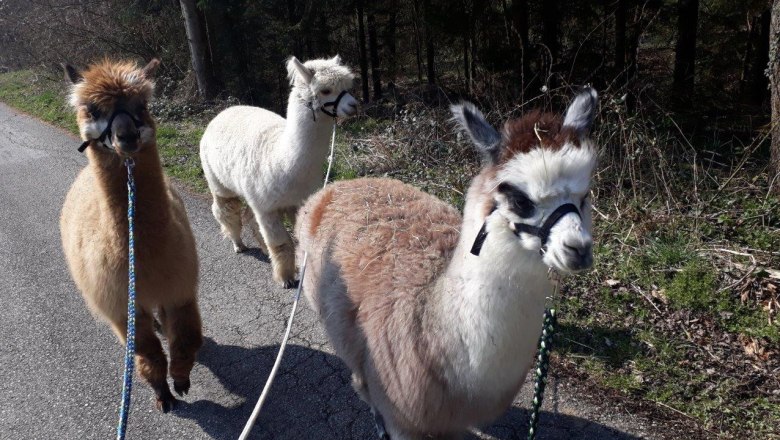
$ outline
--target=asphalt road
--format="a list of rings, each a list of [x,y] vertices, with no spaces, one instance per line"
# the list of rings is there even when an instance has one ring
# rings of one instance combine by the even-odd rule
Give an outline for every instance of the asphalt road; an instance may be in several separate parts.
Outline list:
[[[120,399],[123,350],[109,329],[90,315],[67,271],[60,245],[58,218],[63,199],[77,173],[87,162],[77,151],[78,139],[0,104],[0,439],[106,439],[114,436]],[[201,273],[199,297],[206,341],[192,374],[192,389],[174,412],[165,415],[154,410],[152,390],[139,380],[135,381],[127,438],[150,439],[235,439],[240,434],[271,368],[288,315],[294,291],[281,289],[272,283],[268,260],[255,249],[239,256],[233,253],[230,244],[221,238],[206,197],[181,190],[198,244]],[[345,367],[333,354],[312,311],[304,303],[295,321],[291,342],[264,410],[258,419],[252,439],[376,439],[368,407],[353,394]],[[562,380],[551,382],[540,423],[538,439],[608,439],[661,438],[651,421],[629,414],[626,409],[580,397]],[[476,431],[478,438],[518,439],[526,436],[530,390],[528,382],[515,405],[495,424]]]

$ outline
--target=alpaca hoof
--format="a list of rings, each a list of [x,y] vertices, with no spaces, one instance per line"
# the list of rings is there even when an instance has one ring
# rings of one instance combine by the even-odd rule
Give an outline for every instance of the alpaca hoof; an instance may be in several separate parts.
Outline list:
[[[186,380],[178,381],[174,380],[174,389],[176,393],[180,396],[182,396],[188,394],[190,387],[190,380],[188,379],[184,379]]]
[[[383,418],[379,412],[375,411],[373,407],[371,407],[371,412],[374,417],[375,426],[378,436],[380,440],[390,440],[390,437],[386,430]]]
[[[291,280],[286,280],[281,283],[283,288],[288,289],[293,288],[297,288],[299,284],[298,280],[293,279]]]
[[[234,243],[233,248],[235,253],[242,253],[246,251],[247,249],[247,247],[241,243],[237,244]]]
[[[155,401],[155,405],[158,410],[164,413],[167,413],[175,408],[177,404],[176,398],[171,395],[167,398],[163,397],[157,397]]]

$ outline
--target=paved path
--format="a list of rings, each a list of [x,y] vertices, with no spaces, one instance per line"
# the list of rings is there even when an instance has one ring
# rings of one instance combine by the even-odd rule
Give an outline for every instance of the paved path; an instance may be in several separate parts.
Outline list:
[[[118,412],[123,351],[107,326],[91,317],[67,272],[60,245],[58,215],[67,190],[87,159],[76,151],[79,141],[57,129],[25,116],[0,103],[0,439],[105,439],[113,437]],[[200,300],[206,341],[192,374],[192,391],[173,413],[161,414],[153,409],[151,388],[136,381],[127,437],[138,439],[236,439],[252,409],[273,362],[291,305],[292,291],[279,288],[272,283],[267,259],[255,250],[243,255],[234,255],[228,242],[222,241],[207,198],[182,191],[195,234],[201,263]],[[257,439],[375,439],[368,408],[356,397],[349,384],[349,374],[332,352],[312,311],[304,304],[295,324],[292,339],[268,402],[252,434]],[[564,381],[551,383],[542,418],[539,439],[617,439],[654,438],[652,423],[607,405],[604,410],[574,396]],[[517,405],[495,424],[476,433],[481,438],[525,438],[530,390],[527,383]]]

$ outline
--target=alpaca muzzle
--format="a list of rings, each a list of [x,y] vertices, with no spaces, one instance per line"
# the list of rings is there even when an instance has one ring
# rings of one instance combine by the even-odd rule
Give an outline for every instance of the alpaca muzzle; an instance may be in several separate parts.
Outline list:
[[[540,238],[541,245],[539,251],[541,255],[544,255],[551,230],[564,216],[570,213],[574,213],[581,218],[581,214],[576,206],[571,203],[567,203],[558,207],[550,214],[541,227],[539,227],[523,223],[512,223],[514,227],[514,234],[518,236],[521,233],[526,233]],[[472,254],[478,256],[487,236],[486,226],[487,220],[482,226],[475,240],[471,250]],[[491,213],[496,209],[495,206]]]
[[[85,140],[77,150],[83,153],[86,148],[94,141],[100,142],[106,149],[111,150],[113,141],[112,136],[113,130],[116,130],[116,136],[121,148],[126,151],[133,151],[137,150],[137,142],[139,138],[139,129],[144,125],[143,121],[135,117],[130,113],[122,109],[114,111],[108,120],[107,125],[98,138]],[[134,130],[128,131],[126,127],[118,127],[115,129],[113,127],[115,120],[120,115],[126,115],[134,126]],[[128,145],[135,141],[135,147],[131,150],[127,150],[123,145]],[[134,139],[132,133],[135,133]]]
[[[337,97],[334,101],[327,102],[322,105],[321,110],[325,114],[334,118],[337,118],[339,104],[343,97],[348,94],[347,90],[343,90]],[[329,107],[332,107],[332,111],[328,110]]]

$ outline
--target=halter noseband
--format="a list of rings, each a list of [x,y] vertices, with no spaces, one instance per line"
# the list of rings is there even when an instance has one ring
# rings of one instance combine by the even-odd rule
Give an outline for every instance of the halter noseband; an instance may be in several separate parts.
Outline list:
[[[571,203],[566,203],[558,207],[550,214],[541,227],[539,227],[523,223],[513,223],[515,228],[513,232],[517,237],[522,232],[539,237],[541,241],[540,254],[544,255],[548,238],[551,230],[559,220],[569,213],[576,213],[581,219],[581,214],[576,206]],[[487,220],[483,224],[472,246],[471,253],[478,256],[487,236],[486,226]],[[496,208],[494,207],[491,214]]]
[[[347,90],[343,90],[337,97],[334,101],[330,101],[323,104],[320,108],[321,111],[327,115],[335,119],[337,118],[337,114],[338,106],[342,98],[348,93]],[[312,116],[314,121],[316,121],[316,112],[313,106],[313,101],[306,102],[306,105],[312,112]],[[328,107],[334,107],[332,112],[326,109]]]
[[[348,93],[347,90],[343,90],[337,97],[335,101],[331,101],[323,104],[320,110],[327,115],[336,119],[337,115],[338,106],[342,98]],[[325,109],[328,107],[333,107],[333,111],[331,112]]]
[[[110,139],[111,135],[111,130],[112,124],[115,118],[120,114],[127,114],[134,123],[137,129],[143,126],[143,121],[137,118],[127,111],[122,109],[119,109],[112,113],[109,119],[106,127],[103,131],[98,138],[88,140],[83,142],[78,149],[78,151],[83,153],[84,151],[91,142],[91,141],[96,140],[103,144],[107,149],[111,149],[107,145],[105,141],[106,138]]]

